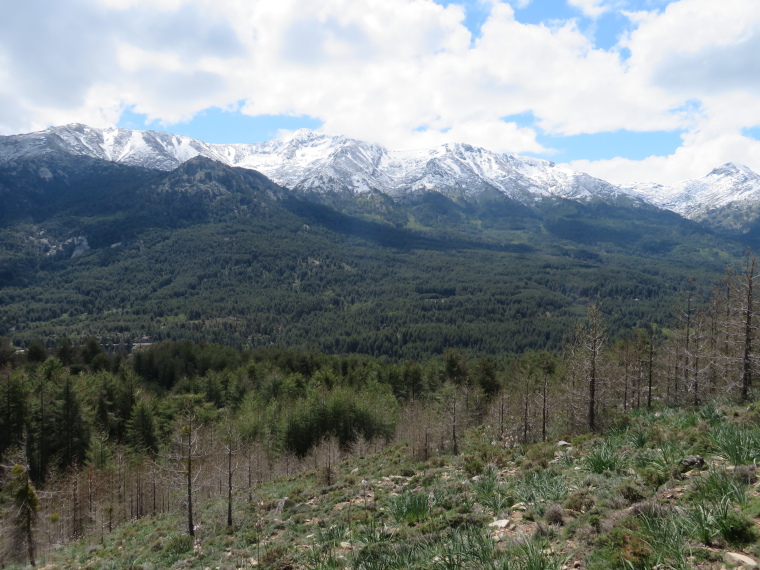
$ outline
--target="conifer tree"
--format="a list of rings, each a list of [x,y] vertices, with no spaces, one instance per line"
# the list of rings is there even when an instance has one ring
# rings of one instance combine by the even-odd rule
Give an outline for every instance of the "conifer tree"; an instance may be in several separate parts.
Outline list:
[[[39,502],[35,488],[31,480],[28,465],[17,463],[10,467],[10,476],[7,486],[10,499],[11,518],[16,532],[19,538],[26,546],[27,556],[31,565],[36,567],[35,552],[34,529],[39,509]]]
[[[26,397],[21,375],[12,373],[10,367],[0,370],[0,418],[0,456],[11,447],[18,446],[22,442],[27,410]]]
[[[89,443],[89,431],[85,423],[78,397],[74,389],[72,378],[67,375],[59,392],[53,412],[53,423],[54,431],[52,435],[53,444],[58,456],[58,466],[63,469],[73,464],[81,464],[85,459]]]
[[[135,451],[146,452],[152,455],[158,451],[158,440],[152,411],[146,402],[140,402],[133,408],[131,416],[127,423],[127,440],[129,444]]]

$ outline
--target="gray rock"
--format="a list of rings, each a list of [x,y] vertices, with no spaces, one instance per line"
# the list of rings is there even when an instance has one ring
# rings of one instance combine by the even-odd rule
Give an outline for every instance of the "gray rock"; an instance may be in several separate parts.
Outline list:
[[[704,466],[705,460],[701,456],[697,455],[690,455],[681,460],[681,464],[683,467],[691,469],[694,468],[700,468]]]
[[[730,564],[744,568],[758,568],[758,563],[752,558],[748,556],[738,553],[728,552],[724,555],[724,561],[728,564]]]

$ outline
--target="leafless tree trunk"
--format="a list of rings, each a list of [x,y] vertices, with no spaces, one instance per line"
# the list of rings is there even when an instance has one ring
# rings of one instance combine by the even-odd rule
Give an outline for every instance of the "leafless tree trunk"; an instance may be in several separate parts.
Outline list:
[[[754,337],[754,330],[752,322],[753,312],[753,283],[756,276],[756,257],[747,253],[746,267],[744,275],[745,295],[745,305],[743,309],[744,332],[743,341],[742,373],[741,392],[741,401],[749,401],[752,384],[752,374],[753,370],[752,361],[752,345]]]

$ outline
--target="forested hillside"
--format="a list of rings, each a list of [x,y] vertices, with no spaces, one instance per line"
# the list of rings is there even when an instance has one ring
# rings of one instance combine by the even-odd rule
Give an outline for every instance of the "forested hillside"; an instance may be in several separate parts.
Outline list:
[[[286,191],[255,172],[226,166],[198,157],[168,174],[68,155],[5,163],[0,169],[0,192],[5,206],[0,233],[0,332],[20,348],[39,338],[50,348],[63,336],[80,343],[93,334],[107,349],[130,348],[135,338],[207,340],[241,348],[276,346],[341,354],[358,353],[395,358],[428,358],[454,346],[471,355],[557,349],[590,302],[599,303],[613,337],[650,322],[669,327],[674,303],[691,278],[701,294],[745,248],[677,215],[641,205],[625,206],[552,199],[528,207],[504,198],[461,203],[434,192],[395,202],[377,197],[319,194],[319,203]]]
[[[416,541],[414,527],[427,519],[440,549],[450,540],[476,540],[456,533],[481,531],[489,521],[522,506],[538,524],[536,539],[559,540],[559,527],[543,536],[549,525],[576,519],[575,534],[558,541],[557,557],[571,556],[589,568],[603,568],[607,547],[619,568],[652,567],[657,556],[679,568],[696,567],[695,560],[710,560],[712,549],[756,544],[746,483],[733,481],[722,462],[726,456],[733,466],[752,464],[760,455],[754,403],[757,347],[752,321],[757,305],[752,285],[757,269],[750,256],[742,266],[716,283],[715,294],[699,304],[694,286],[681,291],[672,329],[663,330],[655,325],[626,331],[620,340],[612,341],[605,316],[593,304],[558,351],[470,358],[453,347],[437,358],[396,362],[360,355],[343,356],[283,349],[240,350],[215,344],[163,341],[130,355],[108,354],[94,337],[80,347],[61,340],[53,350],[37,340],[21,356],[3,341],[0,386],[0,453],[3,458],[4,560],[47,559],[62,544],[82,538],[95,546],[79,556],[81,564],[165,565],[184,559],[189,566],[218,563],[226,542],[249,566],[251,558],[271,567],[322,567],[314,547],[302,547],[308,524],[330,533],[332,514],[310,514],[319,493],[343,495],[346,483],[403,466],[402,476],[421,476],[406,492],[413,494],[429,469],[448,465],[481,478],[465,484],[476,501],[465,510],[396,514],[390,504],[371,515],[365,510],[348,511],[340,521],[350,545],[359,525],[383,525],[392,551],[383,553],[355,542],[356,567],[397,566],[386,557]],[[668,487],[679,486],[686,463],[693,479],[690,498],[713,476],[743,493],[710,498],[725,514],[698,522],[696,510],[666,552],[649,524],[674,524],[676,514],[660,503]],[[110,549],[132,543],[116,527],[142,519],[162,522],[164,530],[151,538],[151,547],[127,563]],[[561,460],[602,477],[589,485],[559,472]],[[554,462],[552,445],[526,448],[527,444],[572,440],[578,451]],[[681,406],[695,411],[677,427],[655,426],[657,413],[671,418]],[[611,430],[631,447],[629,452],[592,439]],[[744,404],[738,421],[729,421],[719,407],[733,402]],[[608,512],[647,500],[631,518]],[[498,493],[477,490],[475,481],[490,478]],[[349,478],[340,462],[353,457],[358,470]],[[562,486],[541,499],[529,485],[548,487]],[[381,500],[376,481],[364,504]],[[497,471],[517,468],[509,485]],[[512,556],[493,544],[488,557]],[[452,474],[436,474],[436,489]],[[346,558],[329,563],[338,568],[347,566]],[[746,468],[747,482],[753,481],[754,469]],[[269,484],[284,475],[289,483]]]

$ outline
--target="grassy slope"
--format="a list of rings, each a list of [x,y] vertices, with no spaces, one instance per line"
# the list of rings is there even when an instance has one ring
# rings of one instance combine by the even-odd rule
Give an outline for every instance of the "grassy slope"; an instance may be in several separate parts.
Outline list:
[[[374,454],[351,458],[337,464],[328,484],[324,470],[305,472],[258,486],[249,502],[246,489],[235,492],[235,527],[226,528],[224,498],[205,500],[197,515],[200,526],[195,542],[183,534],[184,518],[178,505],[171,514],[145,518],[118,528],[103,537],[67,545],[40,562],[48,568],[497,568],[501,569],[578,568],[721,568],[726,551],[744,552],[759,559],[760,494],[752,465],[760,454],[760,405],[741,408],[707,406],[697,410],[666,409],[622,415],[615,429],[603,436],[581,435],[568,448],[552,442],[503,450],[476,432],[469,433],[464,455],[434,457],[425,462],[413,461],[404,442]],[[705,465],[686,465],[685,458],[700,455]]]

